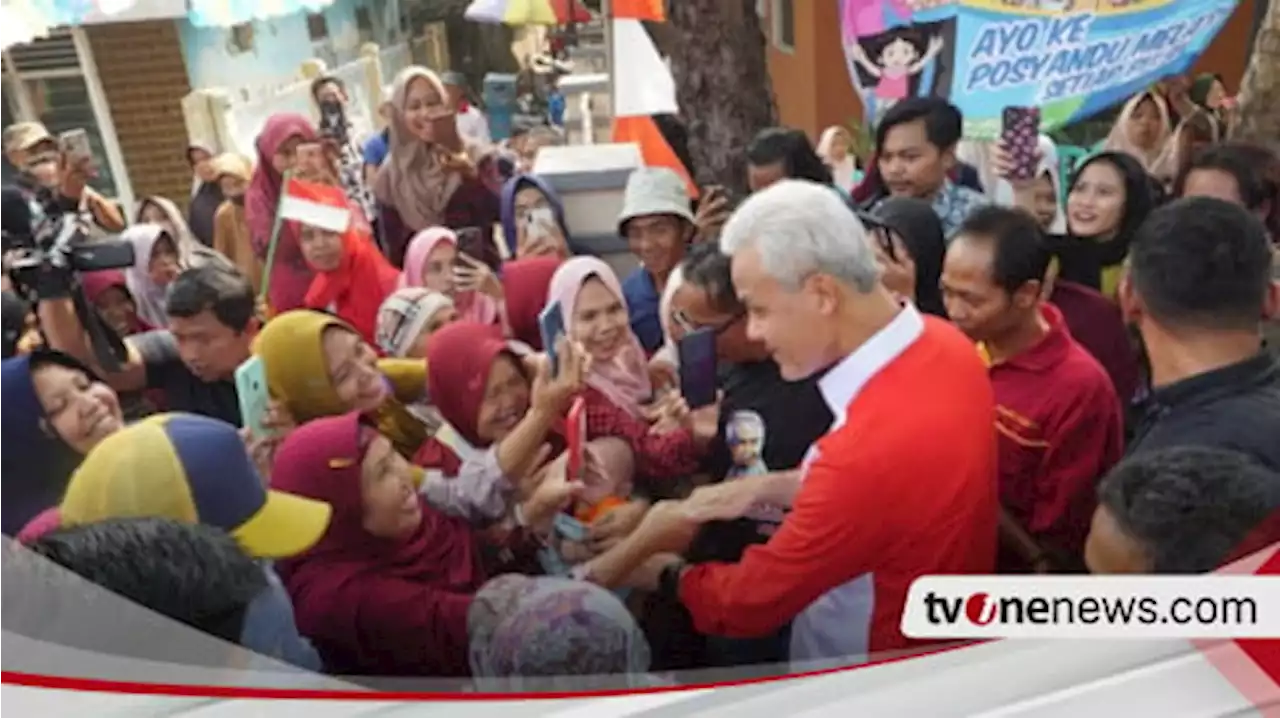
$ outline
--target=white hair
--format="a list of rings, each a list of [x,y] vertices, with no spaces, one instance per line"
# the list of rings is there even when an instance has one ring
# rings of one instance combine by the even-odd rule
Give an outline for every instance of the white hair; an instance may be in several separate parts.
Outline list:
[[[851,207],[829,186],[802,180],[786,179],[750,196],[732,215],[721,232],[720,247],[722,252],[730,256],[748,249],[757,251],[767,272],[789,290],[796,291],[807,276],[816,273],[827,274],[851,286],[861,293],[871,293],[880,279],[880,269],[865,228]]]

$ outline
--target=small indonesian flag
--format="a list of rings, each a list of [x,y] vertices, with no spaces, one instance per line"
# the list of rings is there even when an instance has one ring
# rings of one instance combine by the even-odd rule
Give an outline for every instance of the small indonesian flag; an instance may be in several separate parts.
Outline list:
[[[287,184],[285,194],[281,200],[279,210],[281,218],[333,232],[340,233],[347,231],[351,224],[352,213],[343,188],[291,178]]]

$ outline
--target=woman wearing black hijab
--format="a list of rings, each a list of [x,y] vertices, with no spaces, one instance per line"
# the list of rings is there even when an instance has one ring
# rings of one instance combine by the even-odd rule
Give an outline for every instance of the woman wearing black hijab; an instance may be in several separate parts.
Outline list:
[[[940,291],[940,276],[946,249],[944,233],[941,221],[929,202],[915,198],[891,197],[881,202],[872,213],[864,216],[865,223],[873,230],[878,227],[889,230],[892,234],[886,241],[877,231],[877,247],[883,263],[906,267],[914,266],[914,300],[918,309],[926,314],[947,318]],[[892,242],[893,254],[889,254],[889,242]],[[904,249],[906,256],[900,256]]]
[[[1099,290],[1106,296],[1114,299],[1121,268],[1127,256],[1131,239],[1139,226],[1156,206],[1155,183],[1137,159],[1123,152],[1102,152],[1087,159],[1074,174],[1066,202],[1067,234],[1051,238],[1051,247],[1059,261],[1059,278]]]

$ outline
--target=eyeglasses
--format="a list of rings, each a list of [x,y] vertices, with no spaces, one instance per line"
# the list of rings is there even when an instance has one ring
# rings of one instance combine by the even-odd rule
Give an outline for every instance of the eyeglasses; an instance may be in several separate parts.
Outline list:
[[[700,324],[691,320],[683,310],[676,309],[672,314],[673,322],[687,333],[691,333],[707,329],[711,330],[713,334],[718,335],[722,334],[747,315],[744,308],[739,308],[731,317],[722,322],[714,324]]]

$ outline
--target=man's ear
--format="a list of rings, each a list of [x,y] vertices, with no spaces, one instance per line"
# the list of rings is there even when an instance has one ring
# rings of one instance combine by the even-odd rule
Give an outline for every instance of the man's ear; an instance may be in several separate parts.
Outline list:
[[[1118,303],[1121,310],[1123,319],[1128,323],[1136,323],[1145,313],[1140,296],[1134,287],[1131,275],[1127,267],[1123,271],[1117,290]]]
[[[941,151],[940,160],[948,173],[952,171],[958,166],[959,162],[957,155],[957,146],[953,145],[951,147]]]

